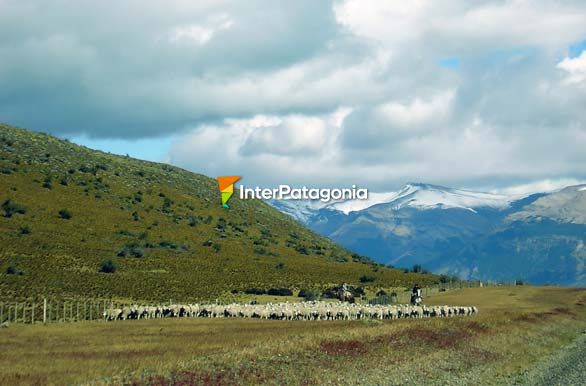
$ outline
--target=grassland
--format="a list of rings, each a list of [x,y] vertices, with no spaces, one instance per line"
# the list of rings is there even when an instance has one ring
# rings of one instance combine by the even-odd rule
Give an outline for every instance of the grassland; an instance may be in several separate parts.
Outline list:
[[[346,282],[360,286],[363,275],[373,279],[366,284],[373,289],[437,282],[437,276],[407,273],[378,265],[364,257],[356,255],[317,235],[261,201],[232,199],[230,210],[221,208],[216,180],[171,166],[108,154],[72,144],[54,137],[0,124],[0,271],[0,298],[62,297],[107,298],[153,301],[167,300],[186,301],[213,299],[251,287],[265,289],[273,287],[304,288],[322,288]],[[100,272],[103,261],[111,260],[117,269],[114,273]]]
[[[342,321],[326,322],[271,321],[222,319],[204,320],[200,319],[150,320],[118,322],[85,322],[63,325],[22,325],[0,330],[0,384],[42,384],[113,383],[166,385],[171,384],[362,384],[523,384],[534,367],[586,330],[586,290],[520,286],[464,289],[438,294],[428,299],[429,304],[474,304],[480,308],[479,316],[465,318],[387,321],[383,322]]]

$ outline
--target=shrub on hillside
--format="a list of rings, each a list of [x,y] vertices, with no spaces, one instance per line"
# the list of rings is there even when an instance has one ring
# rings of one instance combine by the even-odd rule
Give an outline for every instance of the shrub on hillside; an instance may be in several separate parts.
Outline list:
[[[15,214],[24,214],[26,213],[26,209],[24,206],[17,203],[9,199],[3,203],[1,207],[4,211],[4,217],[10,218],[11,217]]]
[[[368,275],[364,275],[359,278],[359,279],[361,283],[370,283],[375,281],[377,279],[373,276]]]
[[[62,209],[60,210],[59,210],[58,214],[60,218],[68,220],[72,218],[72,215],[70,211],[66,209]]]
[[[362,287],[350,287],[350,292],[355,296],[363,296],[366,294],[364,288]]]
[[[266,294],[266,291],[264,289],[254,288],[248,288],[244,290],[244,293],[247,294],[261,295]]]
[[[103,273],[114,273],[117,269],[116,265],[115,264],[112,260],[108,259],[109,260],[105,260],[101,263],[99,271]]]
[[[320,297],[320,292],[315,290],[307,289],[303,289],[299,291],[298,297],[302,297],[306,301],[311,301],[318,300]]]
[[[31,229],[30,226],[26,225],[24,225],[19,228],[19,234],[22,235],[27,235],[31,233]]]
[[[25,273],[14,265],[11,265],[7,267],[6,272],[7,275],[16,275],[21,276]]]
[[[276,269],[281,270],[285,269],[285,267],[286,267],[284,263],[280,262],[275,266]]]
[[[287,288],[270,288],[267,292],[268,295],[277,296],[292,296],[293,294],[291,290]]]

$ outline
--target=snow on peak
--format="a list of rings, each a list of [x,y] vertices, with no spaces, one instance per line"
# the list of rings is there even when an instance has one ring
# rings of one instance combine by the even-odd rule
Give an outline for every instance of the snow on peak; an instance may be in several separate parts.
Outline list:
[[[441,208],[459,208],[472,210],[479,207],[506,208],[512,202],[520,197],[514,196],[470,191],[466,190],[449,188],[428,184],[414,183],[410,183],[403,188],[392,202],[394,208],[399,209],[406,206],[422,209]]]
[[[369,193],[369,200],[360,200],[340,202],[329,205],[329,207],[346,213],[362,210],[374,205],[383,203],[392,205],[392,208],[397,210],[402,208],[409,207],[420,209],[449,208],[460,208],[474,211],[474,208],[484,207],[499,208],[505,208],[509,206],[511,202],[521,198],[521,196],[486,193],[455,189],[422,183],[408,183],[400,190],[396,192],[380,193]]]
[[[269,204],[299,220],[305,222],[320,210],[325,209],[337,211],[346,214],[363,210],[378,204],[388,204],[394,210],[405,208],[413,208],[422,210],[458,208],[476,212],[476,208],[486,207],[498,209],[505,209],[513,202],[528,195],[514,195],[478,192],[460,189],[456,189],[423,183],[409,183],[397,192],[385,192],[379,193],[369,192],[367,200],[351,200],[326,203],[319,201],[286,201],[270,200]]]

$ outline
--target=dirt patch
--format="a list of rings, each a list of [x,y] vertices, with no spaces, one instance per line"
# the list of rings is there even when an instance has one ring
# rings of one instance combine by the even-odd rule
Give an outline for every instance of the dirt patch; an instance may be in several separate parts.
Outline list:
[[[369,351],[369,345],[363,341],[355,340],[334,340],[330,341],[325,341],[320,344],[319,350],[324,353],[335,356],[357,356],[365,354]]]

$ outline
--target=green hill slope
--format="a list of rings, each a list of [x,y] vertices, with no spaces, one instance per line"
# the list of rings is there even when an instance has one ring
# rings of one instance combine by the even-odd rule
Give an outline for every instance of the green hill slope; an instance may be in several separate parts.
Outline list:
[[[72,144],[48,135],[35,133],[5,125],[0,125],[0,287],[1,295],[15,296],[64,295],[68,296],[115,297],[138,299],[210,299],[226,293],[251,287],[261,288],[282,287],[296,288],[325,286],[344,282],[359,284],[362,276],[375,278],[369,285],[383,287],[435,281],[435,276],[408,274],[376,265],[357,256],[304,228],[290,218],[260,201],[232,199],[230,210],[221,208],[216,180],[171,166],[112,155]],[[116,267],[115,273],[101,273],[102,263],[110,258]]]

